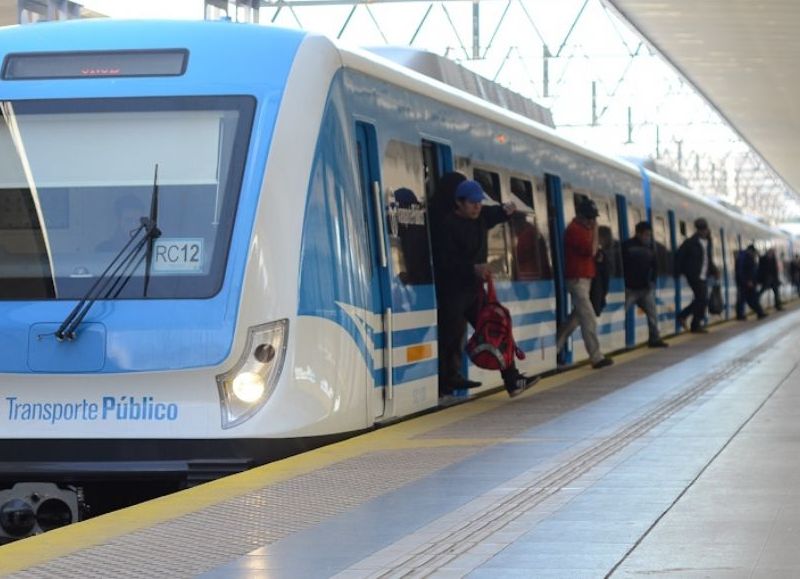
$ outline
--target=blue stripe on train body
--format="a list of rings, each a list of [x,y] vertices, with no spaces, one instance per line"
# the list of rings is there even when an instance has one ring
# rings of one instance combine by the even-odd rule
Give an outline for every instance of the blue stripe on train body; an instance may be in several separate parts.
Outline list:
[[[292,63],[305,32],[234,25],[229,23],[165,22],[137,22],[107,20],[41,24],[0,30],[0,62],[8,53],[175,48],[189,49],[188,67],[184,75],[173,77],[103,78],[0,82],[0,100],[187,96],[206,95],[252,95],[258,100],[224,278],[220,291],[210,299],[175,299],[107,301],[94,305],[86,321],[104,324],[108,339],[104,364],[95,372],[152,371],[218,365],[229,355],[234,334],[247,255],[270,142],[279,105]],[[60,322],[75,304],[74,300],[0,302],[0,372],[32,373],[26,362],[30,328],[41,322]],[[269,58],[259,59],[257,66],[242,55],[267,54]]]

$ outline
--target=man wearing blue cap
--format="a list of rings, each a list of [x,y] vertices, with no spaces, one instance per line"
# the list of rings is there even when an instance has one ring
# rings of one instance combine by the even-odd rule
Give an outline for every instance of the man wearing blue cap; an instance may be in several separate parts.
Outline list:
[[[501,223],[508,221],[516,209],[513,203],[495,206],[483,206],[484,192],[480,184],[473,180],[465,180],[458,185],[455,191],[455,209],[444,216],[438,236],[440,240],[438,250],[434,256],[438,305],[439,352],[440,364],[439,381],[440,395],[445,396],[457,389],[479,387],[480,383],[465,379],[460,372],[462,361],[467,321],[474,327],[480,305],[480,289],[482,282],[491,275],[487,264],[488,248],[488,230]],[[538,377],[525,377],[513,366],[501,372],[505,386],[510,396],[514,397],[538,381]]]

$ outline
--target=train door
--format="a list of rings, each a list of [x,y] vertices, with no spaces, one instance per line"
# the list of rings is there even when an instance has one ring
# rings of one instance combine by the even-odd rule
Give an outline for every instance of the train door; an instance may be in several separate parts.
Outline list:
[[[674,333],[675,302],[675,280],[673,274],[673,244],[671,238],[669,214],[667,218],[662,215],[655,214],[654,217],[653,230],[657,264],[656,291],[656,301],[659,330],[662,335],[669,335]]]
[[[617,211],[619,235],[620,240],[624,242],[634,235],[635,227],[634,214],[637,210],[629,206],[624,195],[617,194],[616,199]],[[637,309],[635,306],[625,310],[625,347],[632,347],[636,342],[636,313]]]
[[[627,215],[624,219],[618,215],[617,203],[615,199],[597,196],[595,201],[599,211],[598,222],[598,229],[599,247],[604,253],[609,282],[606,304],[598,320],[597,330],[599,340],[602,351],[614,351],[625,348],[626,343],[626,319],[624,306],[625,292],[622,264],[620,236],[620,228],[623,220],[627,226]],[[577,205],[578,193],[575,200]]]
[[[518,368],[526,374],[536,374],[550,370],[556,366],[554,343],[555,327],[555,296],[549,244],[549,228],[545,216],[546,196],[542,182],[538,179],[520,175],[509,177],[511,199],[517,206],[517,211],[511,218],[512,277],[510,302],[513,319],[515,340],[526,355],[525,359],[518,362]]]
[[[428,201],[441,177],[449,151],[448,147],[424,140],[413,142],[391,139],[385,145],[381,162],[382,172],[384,224],[388,241],[385,303],[391,314],[384,346],[392,370],[387,375],[387,391],[391,393],[393,416],[399,416],[425,409],[438,403],[438,360],[436,303],[429,226]]]
[[[729,257],[728,246],[728,241],[726,237],[724,228],[720,228],[720,249],[718,253],[722,262],[719,267],[721,276],[720,282],[722,286],[721,290],[723,295],[724,307],[722,315],[725,319],[730,319],[730,300],[729,263],[732,263]]]
[[[568,304],[564,273],[563,239],[566,226],[565,221],[561,178],[551,174],[545,174],[545,188],[547,203],[547,218],[554,273],[554,281],[556,297],[555,303],[556,321],[557,327],[565,322],[568,314]],[[557,352],[557,356],[560,363],[571,363],[571,353],[569,341],[562,352]]]
[[[372,274],[371,289],[371,309],[368,315],[373,319],[365,325],[365,330],[368,334],[367,339],[373,350],[368,362],[372,380],[368,380],[367,384],[374,383],[373,394],[371,398],[372,418],[380,418],[386,414],[387,403],[393,396],[393,388],[391,380],[391,347],[385,347],[391,340],[392,309],[388,296],[388,259],[383,214],[382,190],[375,128],[367,123],[357,122],[356,127],[357,154],[362,195],[366,212],[365,219],[368,225],[372,258],[371,269]]]

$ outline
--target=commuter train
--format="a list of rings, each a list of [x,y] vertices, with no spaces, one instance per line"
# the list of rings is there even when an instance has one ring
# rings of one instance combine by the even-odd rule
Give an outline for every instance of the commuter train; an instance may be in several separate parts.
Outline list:
[[[676,332],[675,312],[692,294],[671,276],[670,257],[700,215],[710,222],[727,303],[732,302],[732,251],[752,241],[792,254],[788,235],[713,203],[660,176],[570,142],[546,126],[368,52],[345,49],[322,36],[284,29],[219,22],[84,21],[0,29],[0,536],[20,537],[79,519],[84,501],[96,509],[131,496],[116,484],[134,481],[136,490],[192,485],[435,407],[438,403],[436,291],[430,253],[428,204],[443,173],[456,170],[483,183],[488,203],[514,202],[519,210],[510,222],[491,231],[488,255],[501,299],[512,311],[517,341],[527,355],[519,369],[532,375],[556,369],[555,330],[568,311],[559,241],[581,195],[594,199],[599,208],[604,244],[613,264],[610,295],[598,327],[606,353],[646,341],[645,318],[625,308],[618,247],[637,221],[651,218],[659,248],[658,308],[664,334]],[[468,367],[469,376],[490,388],[499,386],[499,375]],[[583,346],[569,343],[567,363],[585,360]]]

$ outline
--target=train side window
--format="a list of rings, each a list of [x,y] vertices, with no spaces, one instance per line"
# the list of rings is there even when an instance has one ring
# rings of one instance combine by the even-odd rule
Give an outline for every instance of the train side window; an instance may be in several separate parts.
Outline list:
[[[643,214],[641,209],[630,204],[628,204],[628,233],[629,237],[633,237],[635,234],[635,228],[637,224],[643,221]]]
[[[426,200],[430,201],[433,197],[442,175],[440,173],[441,160],[439,157],[439,152],[436,144],[427,140],[422,140],[422,149],[424,176],[424,180]]]
[[[659,276],[667,276],[671,275],[672,269],[672,253],[669,248],[669,237],[665,218],[662,216],[655,216],[654,231],[654,240],[656,253],[658,273]]]
[[[686,239],[688,237],[687,230],[686,222],[682,220],[679,223],[679,231],[682,238],[682,239]]]
[[[397,141],[390,141],[387,146],[382,165],[387,227],[390,244],[392,274],[404,285],[432,284],[432,276],[428,235],[425,190],[424,162],[421,147]]]
[[[712,257],[715,264],[718,269],[718,275],[722,276],[724,255],[722,250],[721,231],[719,228],[715,228],[711,225],[711,236],[712,250],[713,254]]]
[[[547,279],[552,279],[552,272],[549,259],[549,251],[546,239],[547,232],[540,229],[535,209],[533,184],[527,180],[511,177],[510,184],[512,194],[524,204],[511,217],[511,226],[513,253],[512,262],[515,280],[528,281]]]
[[[496,226],[488,231],[488,246],[487,263],[496,279],[511,279],[511,269],[509,261],[509,226],[505,223]],[[496,203],[502,203],[499,173],[478,168],[474,168],[473,177],[481,186],[489,198]]]
[[[589,196],[585,194],[577,192],[573,192],[573,210],[572,214],[577,216],[577,209],[583,200],[589,199]]]
[[[528,209],[534,211],[535,209],[533,194],[533,187],[530,181],[514,177],[510,177],[510,185],[511,193],[526,205]]]
[[[489,171],[483,169],[475,168],[473,172],[474,180],[480,184],[486,194],[494,201],[501,204],[501,196],[500,179],[498,173]]]
[[[616,208],[611,205],[608,201],[598,201],[597,204],[599,212],[598,220],[598,242],[599,248],[603,250],[607,264],[609,275],[613,278],[622,276],[621,245],[619,239],[619,224],[616,215]]]

